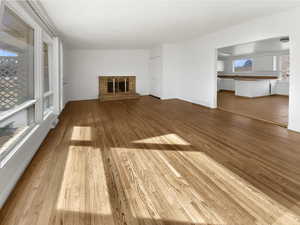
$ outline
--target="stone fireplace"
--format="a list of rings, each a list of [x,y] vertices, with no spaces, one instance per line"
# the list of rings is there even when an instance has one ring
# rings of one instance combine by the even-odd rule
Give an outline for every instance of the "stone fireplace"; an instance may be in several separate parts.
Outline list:
[[[99,97],[100,101],[118,100],[127,99],[135,99],[139,97],[139,96],[136,92],[136,77],[134,76],[99,76]]]

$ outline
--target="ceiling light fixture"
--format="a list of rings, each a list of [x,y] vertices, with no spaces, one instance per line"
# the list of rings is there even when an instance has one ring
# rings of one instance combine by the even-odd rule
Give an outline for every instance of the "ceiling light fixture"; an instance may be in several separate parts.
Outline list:
[[[280,38],[280,41],[284,43],[289,42],[289,37],[282,37],[284,38]]]

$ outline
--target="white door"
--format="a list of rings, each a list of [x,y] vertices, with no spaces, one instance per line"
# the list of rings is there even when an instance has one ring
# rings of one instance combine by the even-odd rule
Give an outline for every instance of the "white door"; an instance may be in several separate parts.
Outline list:
[[[161,97],[161,68],[162,66],[161,61],[161,57],[158,57],[150,59],[149,68],[149,69],[151,80],[150,94],[157,97]]]

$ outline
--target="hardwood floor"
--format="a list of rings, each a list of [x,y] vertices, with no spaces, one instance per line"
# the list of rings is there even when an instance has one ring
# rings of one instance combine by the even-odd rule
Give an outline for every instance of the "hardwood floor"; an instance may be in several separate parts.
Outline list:
[[[143,97],[139,100],[118,101],[114,102],[82,101],[69,103],[60,117],[60,123],[49,134],[0,213],[0,225],[146,225],[158,224],[171,225],[253,225],[295,225],[300,223],[300,135],[280,127],[218,110],[211,110],[178,100],[161,101],[150,97]]]
[[[288,123],[288,118],[289,100],[288,96],[282,96],[276,95],[264,97],[254,98],[246,98],[235,96],[233,92],[222,91],[218,93],[218,107],[223,110],[243,115],[262,120],[271,122],[282,126],[287,127]]]

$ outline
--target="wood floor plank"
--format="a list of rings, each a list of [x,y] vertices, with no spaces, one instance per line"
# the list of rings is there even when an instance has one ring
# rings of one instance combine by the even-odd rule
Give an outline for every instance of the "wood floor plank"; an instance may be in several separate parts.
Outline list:
[[[289,96],[278,95],[264,96],[253,98],[251,98],[236,96],[234,92],[220,91],[218,94],[218,106],[220,109],[235,113],[269,122],[285,127],[287,127],[288,123]]]
[[[143,97],[139,100],[116,101],[114,102],[80,101],[69,103],[60,117],[60,123],[47,137],[6,203],[0,212],[0,225],[156,225],[241,225],[295,225],[300,224],[300,135],[277,126],[261,122],[222,111],[204,108],[179,100],[162,101],[149,97]]]

